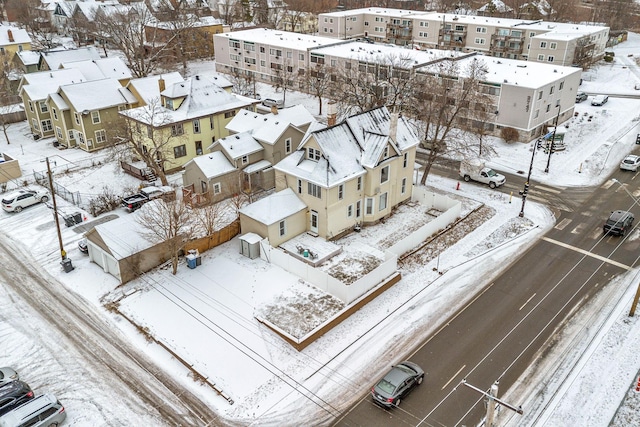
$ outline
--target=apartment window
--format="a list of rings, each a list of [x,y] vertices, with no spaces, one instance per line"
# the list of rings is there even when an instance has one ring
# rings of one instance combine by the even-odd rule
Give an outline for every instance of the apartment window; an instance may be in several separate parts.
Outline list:
[[[540,44],[540,48],[545,49],[547,46],[547,42],[543,41],[541,41]]]
[[[406,188],[407,178],[403,178],[401,182],[401,194],[405,194],[406,192]]]
[[[560,82],[559,86],[559,90],[563,90],[564,84],[564,82]]]
[[[83,133],[79,132],[77,133],[78,137],[78,140],[80,144],[85,144],[84,135]]]
[[[324,56],[324,55],[313,54],[313,52],[310,57],[310,62],[312,63],[323,64],[325,63]]]
[[[104,130],[99,130],[95,131],[95,139],[97,144],[102,144],[106,142],[106,131]]]
[[[550,92],[548,93],[552,94],[554,93],[555,87],[556,86],[551,86],[550,88]]]
[[[538,61],[544,61],[544,56],[543,54],[539,54],[537,57]]]
[[[184,134],[184,131],[183,126],[180,122],[180,124],[176,124],[171,126],[171,135],[174,136],[179,136]]]
[[[233,111],[231,111],[225,112],[225,113],[224,117],[226,118],[230,118],[234,117],[236,112],[235,111],[234,109]]]
[[[57,110],[54,108],[53,110],[52,108],[52,113],[54,120],[58,120]]]
[[[285,141],[285,153],[287,154],[291,153],[292,149],[292,143],[291,138],[287,138]]]
[[[386,166],[381,169],[380,178],[380,183],[386,183],[389,179],[389,170],[390,166]]]
[[[419,24],[420,27],[428,27],[429,25],[429,23],[427,22],[421,21]]]
[[[530,38],[532,38],[537,34],[534,32],[530,32],[529,35]]]
[[[374,198],[366,198],[365,203],[365,215],[372,215],[373,213]]]
[[[356,203],[356,210],[355,214],[356,218],[359,218],[361,215],[361,202],[359,199]]]
[[[360,191],[362,188],[362,178],[360,175],[357,179],[357,191]]]
[[[229,42],[230,47],[233,48],[239,49],[241,47],[240,42],[241,41],[230,39]]]
[[[320,198],[321,198],[321,187],[320,187],[317,185],[309,182],[308,185],[308,194],[315,197]]]
[[[32,101],[28,101],[28,105],[30,112],[34,112],[33,104]]]
[[[298,179],[297,182],[297,188],[298,194],[302,194],[302,180]]]
[[[550,105],[551,104],[547,105],[546,110],[546,112],[549,112],[550,110]]]
[[[40,101],[39,103],[40,111],[43,113],[45,113],[49,111],[48,106],[45,101]]]
[[[91,112],[92,122],[93,124],[97,124],[100,123],[100,116],[99,111],[93,111]]]
[[[484,38],[475,38],[474,41],[474,43],[480,45],[484,45],[486,41]]]
[[[71,140],[75,140],[75,134],[73,130],[69,130],[68,133],[68,139]]]
[[[282,50],[271,48],[270,49],[270,54],[275,56],[278,57],[282,56]]]
[[[63,135],[60,127],[56,127],[56,133],[57,137],[59,140],[63,139]]]
[[[427,38],[429,37],[427,32],[419,32],[419,37],[423,38]]]
[[[245,156],[242,156],[241,161],[243,165],[248,163],[249,162],[249,158],[246,154]]]
[[[553,62],[554,60],[554,56],[550,56],[552,55],[548,56],[547,61],[549,62]]]
[[[344,197],[344,185],[342,184],[338,186],[338,200],[342,200]]]
[[[318,161],[320,160],[321,154],[320,150],[315,149],[310,147],[307,152],[307,157],[309,160]]]
[[[304,54],[300,53],[298,55],[300,61],[304,61],[305,59],[305,58]]]
[[[279,235],[281,236],[285,236],[286,232],[285,221],[283,220],[279,222]]]
[[[174,158],[178,158],[186,156],[186,145],[182,144],[184,145],[177,146],[173,148],[174,154]]]
[[[209,120],[210,122],[210,129],[213,130],[214,128],[214,116],[210,116]]]
[[[541,100],[543,95],[543,91],[539,91],[538,94],[538,100]]]
[[[260,60],[260,65],[261,67],[265,67],[266,65],[266,61],[264,60]]]
[[[347,217],[349,217],[349,218],[353,216],[353,205],[349,205],[347,208]]]
[[[404,153],[403,158],[403,168],[406,168],[408,165],[408,153]]]
[[[192,121],[193,127],[193,132],[195,133],[199,133],[201,132],[200,123],[199,119],[196,119]]]
[[[539,109],[535,110],[534,118],[538,118],[539,116]]]
[[[74,113],[75,123],[78,125],[80,125],[81,121],[80,116],[81,115],[77,112]]]
[[[476,32],[479,33],[486,34],[487,32],[487,28],[485,27],[476,27]]]
[[[44,132],[50,131],[53,129],[52,125],[51,120],[47,119],[48,120],[43,120],[41,123],[43,133]]]
[[[220,194],[221,192],[221,184],[219,183],[214,183],[213,187],[213,191],[214,195]]]
[[[557,43],[555,42],[551,42],[550,45],[550,49],[555,50],[557,47]]]
[[[262,47],[262,45],[259,49],[260,53],[266,53],[266,51],[265,47]]]
[[[195,149],[196,155],[201,155],[203,154],[202,141],[195,141]]]
[[[383,193],[383,194],[379,196],[379,211],[382,211],[387,208],[387,193]]]
[[[254,43],[245,41],[244,44],[244,49],[248,51],[255,51],[255,47]]]

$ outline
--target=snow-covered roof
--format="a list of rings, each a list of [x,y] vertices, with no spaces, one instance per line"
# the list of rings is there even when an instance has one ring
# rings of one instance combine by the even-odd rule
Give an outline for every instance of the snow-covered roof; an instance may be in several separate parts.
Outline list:
[[[79,70],[73,69],[61,69],[57,70],[47,71],[23,74],[20,92],[24,91],[31,100],[45,100],[49,94],[57,91],[60,86],[75,83],[79,83],[87,81],[83,74]]]
[[[0,24],[0,46],[3,46],[19,44],[30,43],[31,41],[30,37],[25,29],[21,29],[17,27],[8,25]]]
[[[57,93],[53,93],[49,94],[49,98],[51,101],[59,110],[64,111],[69,110],[69,107],[65,100],[56,92]]]
[[[466,77],[466,72],[469,70],[467,65],[470,61],[481,60],[485,63],[488,71],[484,81],[491,83],[517,85],[529,88],[538,88],[554,82],[563,76],[582,72],[579,68],[549,64],[541,62],[513,60],[504,58],[499,58],[479,55],[475,55],[458,60],[460,76]],[[420,71],[431,72],[439,72],[438,63],[420,68]]]
[[[205,155],[196,157],[185,164],[185,168],[191,163],[195,164],[202,172],[205,177],[209,179],[226,174],[235,170],[235,167],[231,164],[223,153],[219,151],[217,151]]]
[[[410,15],[421,15],[435,12],[428,12],[412,10],[407,10],[378,7],[369,7],[367,8],[354,9],[327,13],[322,13],[322,16],[332,17],[336,17],[360,15],[366,14],[371,15],[373,14],[399,18]]]
[[[138,216],[138,212],[134,212],[128,215],[123,216],[108,222],[101,224],[95,226],[95,232],[101,237],[108,249],[108,252],[117,260],[121,260],[156,245],[156,243],[150,241],[139,233],[141,226],[136,220]]]
[[[223,148],[230,158],[234,159],[234,160],[263,150],[264,149],[260,143],[255,140],[250,132],[242,132],[242,133],[231,135],[217,140],[212,146],[219,144]]]
[[[40,53],[29,50],[24,50],[16,53],[17,56],[21,62],[25,65],[37,65],[39,61],[40,57]]]
[[[159,79],[162,78],[165,82],[165,86],[185,81],[184,80],[178,71],[164,74],[151,76],[130,80],[127,86],[135,90],[146,103],[150,103],[152,100],[156,100],[160,98]]]
[[[287,218],[296,213],[308,208],[289,187],[285,189],[270,195],[246,206],[240,209],[240,213],[261,223],[266,225],[270,225]]]
[[[259,171],[266,169],[272,166],[272,165],[269,161],[265,160],[261,160],[257,162],[250,165],[243,169],[243,172],[247,174],[253,173]]]
[[[96,80],[106,78],[127,79],[132,77],[132,74],[130,70],[121,58],[117,57],[110,57],[106,58],[103,58],[91,60],[84,60],[69,62],[63,62],[59,65],[63,68],[75,68],[81,70],[87,79],[88,80]]]
[[[529,21],[528,23],[524,23],[518,26],[527,31],[544,31],[545,33],[557,35],[562,34],[573,34],[571,38],[580,37],[593,34],[607,29],[607,27],[602,26],[568,23],[541,21]],[[538,37],[539,33],[535,36]]]
[[[65,95],[69,103],[73,106],[76,111],[93,110],[98,110],[125,104],[131,104],[137,101],[130,92],[121,86],[117,79],[104,79],[75,84],[65,85],[60,87],[58,92]]]
[[[92,46],[88,46],[80,49],[62,50],[46,51],[41,54],[42,61],[45,62],[50,70],[55,70],[59,69],[61,64],[65,62],[71,62],[85,60],[95,60],[100,59],[100,55],[96,48]]]
[[[270,144],[274,144],[287,129],[289,126],[302,127],[310,124],[314,119],[313,117],[303,105],[278,110],[276,115],[275,113],[262,114],[244,109],[238,112],[225,128],[235,133],[250,132],[255,139]]]
[[[268,45],[286,48],[290,48],[293,46],[300,50],[304,49],[308,50],[342,42],[332,38],[289,32],[263,28],[255,28],[246,30],[217,34],[213,37],[222,37],[242,41],[254,42],[257,40]]]
[[[403,117],[398,119],[395,140],[390,136],[391,122],[391,115],[385,106],[352,116],[340,124],[311,132],[305,137],[298,150],[275,165],[274,168],[324,187],[329,188],[360,175],[366,173],[365,167],[371,168],[376,166],[386,145],[390,144],[395,149],[402,151],[415,146],[419,143],[419,138]],[[312,137],[319,146],[323,156],[318,161],[306,160],[304,146]]]

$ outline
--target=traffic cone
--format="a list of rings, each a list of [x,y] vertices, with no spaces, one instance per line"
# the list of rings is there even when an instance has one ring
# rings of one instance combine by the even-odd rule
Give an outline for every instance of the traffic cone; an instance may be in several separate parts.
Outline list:
[[[637,384],[635,388],[635,392],[640,392],[640,379],[639,377]]]

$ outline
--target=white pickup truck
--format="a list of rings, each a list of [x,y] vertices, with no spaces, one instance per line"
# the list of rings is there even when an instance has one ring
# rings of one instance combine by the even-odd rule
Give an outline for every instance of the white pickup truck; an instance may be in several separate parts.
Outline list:
[[[459,174],[467,183],[471,180],[487,184],[493,189],[502,185],[506,182],[506,178],[503,175],[499,174],[492,169],[485,166],[484,162],[480,161],[474,161],[462,160],[460,166]]]

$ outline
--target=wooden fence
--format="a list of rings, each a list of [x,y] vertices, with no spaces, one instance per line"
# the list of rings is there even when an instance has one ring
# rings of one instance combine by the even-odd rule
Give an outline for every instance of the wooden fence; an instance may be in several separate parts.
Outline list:
[[[190,241],[185,246],[184,251],[186,254],[189,250],[196,249],[201,253],[220,245],[229,241],[234,237],[240,233],[240,223],[238,219],[225,227],[213,233],[212,235]]]

